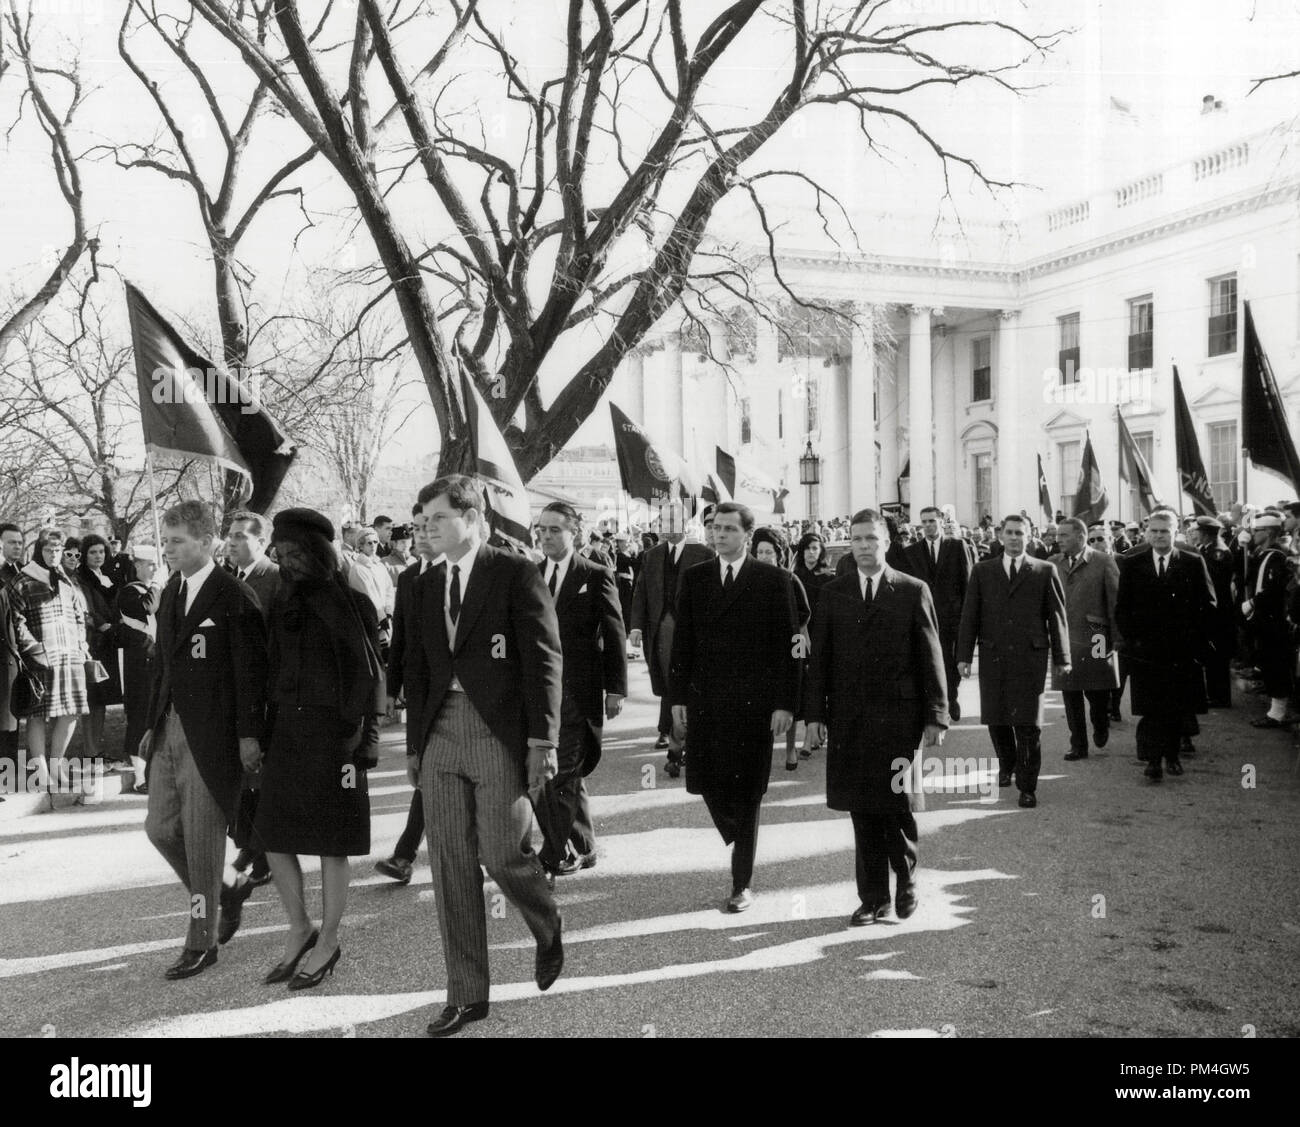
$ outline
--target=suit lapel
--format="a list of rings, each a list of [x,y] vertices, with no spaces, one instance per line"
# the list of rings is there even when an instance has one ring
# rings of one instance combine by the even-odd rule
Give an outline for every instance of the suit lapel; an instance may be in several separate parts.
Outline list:
[[[715,615],[719,615],[729,610],[744,590],[748,589],[753,579],[754,563],[753,559],[745,559],[738,573],[733,570],[733,579],[730,589],[725,592],[722,586],[721,573],[722,565],[711,568],[713,593],[712,603]]]
[[[579,557],[575,556],[566,574],[557,591],[556,602],[557,611],[562,606],[566,607],[575,597],[577,592],[583,581],[583,576],[580,570]]]
[[[1016,563],[1016,577],[1014,582],[1009,585],[1009,594],[1014,594],[1024,582],[1026,574],[1030,570],[1028,562],[1029,558],[1027,554],[1023,554],[1018,559]],[[1003,572],[1004,580],[1008,579],[1005,570]]]
[[[199,623],[203,621],[205,616],[219,595],[220,580],[218,573],[220,569],[214,568],[197,593],[188,614],[184,614],[176,634],[172,641],[174,649],[184,642]],[[179,585],[176,594],[179,596]]]
[[[497,554],[495,550],[486,545],[482,545],[462,595],[462,608],[456,627],[456,640],[453,652],[457,654],[462,650],[464,644],[487,600],[487,593],[492,581],[492,573]]]
[[[444,562],[435,566],[423,575],[416,575],[412,580],[412,584],[422,584],[421,596],[425,603],[423,608],[425,629],[430,633],[430,648],[432,652],[447,653],[449,649],[449,643],[444,615],[445,585],[448,571]]]

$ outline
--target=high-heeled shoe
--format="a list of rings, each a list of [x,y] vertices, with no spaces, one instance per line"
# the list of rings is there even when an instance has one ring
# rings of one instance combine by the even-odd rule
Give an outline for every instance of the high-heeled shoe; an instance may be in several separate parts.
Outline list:
[[[334,968],[341,956],[341,945],[335,951],[328,961],[315,972],[309,975],[302,972],[295,974],[289,984],[289,990],[300,990],[316,987],[323,981],[327,974],[332,975]]]
[[[264,978],[264,984],[278,984],[289,980],[294,976],[298,964],[303,958],[316,944],[319,938],[319,930],[314,930],[308,939],[291,961],[278,963]]]

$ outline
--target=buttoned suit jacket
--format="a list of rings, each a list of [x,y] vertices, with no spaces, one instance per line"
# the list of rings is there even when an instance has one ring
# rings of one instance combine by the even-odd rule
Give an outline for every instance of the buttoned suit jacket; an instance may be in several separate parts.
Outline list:
[[[644,652],[647,656],[652,690],[656,696],[664,697],[668,690],[666,679],[653,656],[657,651],[658,632],[665,612],[675,610],[686,572],[691,566],[717,558],[705,545],[684,543],[677,566],[675,583],[672,591],[665,591],[665,582],[668,553],[672,545],[662,542],[643,554],[641,568],[634,587],[629,628],[643,632]]]
[[[929,541],[924,538],[908,546],[905,551],[907,573],[928,585],[934,605],[934,609],[942,637],[955,641],[970,575],[973,565],[964,541],[943,535],[939,541],[939,560],[936,568],[929,550]]]
[[[562,656],[555,609],[535,563],[529,559],[482,544],[464,588],[453,650],[449,645],[444,615],[444,597],[451,570],[445,561],[416,578],[413,588],[403,675],[408,711],[408,753],[422,757],[454,675],[483,721],[510,752],[526,760],[529,739],[557,744],[562,695]]]
[[[1064,554],[1052,557],[1051,562],[1064,589],[1069,645],[1071,672],[1063,677],[1053,675],[1053,688],[1062,691],[1097,691],[1112,690],[1119,687],[1116,646],[1119,638],[1116,610],[1119,578],[1119,568],[1113,557],[1085,546],[1073,571],[1069,570]]]

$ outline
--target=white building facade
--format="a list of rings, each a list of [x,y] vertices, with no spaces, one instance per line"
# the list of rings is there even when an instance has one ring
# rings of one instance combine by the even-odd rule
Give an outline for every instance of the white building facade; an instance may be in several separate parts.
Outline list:
[[[611,397],[658,439],[703,470],[713,469],[715,444],[756,465],[788,488],[787,513],[827,517],[890,501],[953,504],[963,524],[1024,509],[1038,520],[1037,457],[1041,457],[1054,507],[1071,513],[1085,435],[1090,435],[1109,494],[1108,517],[1137,517],[1136,496],[1118,480],[1118,409],[1147,457],[1161,501],[1190,512],[1190,502],[1179,493],[1175,457],[1172,369],[1177,364],[1217,503],[1270,502],[1296,492],[1278,478],[1252,469],[1244,480],[1239,449],[1242,301],[1247,299],[1282,393],[1293,433],[1300,432],[1300,138],[1292,124],[1232,137],[1229,122],[1206,132],[1204,148],[1165,168],[1145,169],[1090,196],[1064,202],[1023,220],[966,225],[947,242],[932,219],[900,210],[858,230],[871,255],[784,255],[781,274],[801,296],[856,309],[858,327],[838,340],[783,337],[762,323],[724,369],[678,332],[661,333],[623,364]],[[799,459],[809,443],[820,459],[820,485],[814,492],[799,486]],[[728,342],[715,326],[713,353]]]

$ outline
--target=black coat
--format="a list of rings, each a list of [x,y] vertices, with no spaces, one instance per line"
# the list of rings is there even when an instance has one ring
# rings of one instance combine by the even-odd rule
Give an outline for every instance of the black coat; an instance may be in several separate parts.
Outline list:
[[[242,738],[264,738],[267,684],[267,636],[263,618],[252,592],[228,572],[215,567],[195,597],[189,614],[176,622],[176,607],[181,578],[174,574],[163,591],[159,607],[153,683],[148,712],[150,729],[157,735],[168,701],[174,703],[199,773],[228,818],[233,818],[242,772],[238,741]]]
[[[799,688],[799,625],[792,576],[782,569],[747,557],[727,594],[723,592],[718,559],[712,559],[692,567],[684,574],[678,604],[669,680],[669,703],[687,706],[687,791],[696,794],[719,792],[753,798],[766,792],[771,765],[773,739],[770,724],[774,710],[797,711]]]
[[[1134,552],[1118,559],[1120,575],[1116,614],[1121,637],[1121,653],[1127,658],[1133,713],[1174,719],[1190,712],[1205,713],[1207,706],[1203,665],[1214,629],[1215,594],[1204,559],[1181,548],[1173,548],[1165,580],[1157,580],[1153,551]]]
[[[410,617],[413,585],[420,575],[425,561],[420,557],[398,575],[395,586],[394,610],[386,675],[386,690],[388,696],[396,699],[402,697],[406,651],[409,639],[419,633],[418,629],[413,627]]]
[[[933,601],[926,584],[886,566],[879,576],[872,604],[863,603],[857,572],[838,578],[824,588],[812,619],[812,640],[804,702],[804,719],[828,724],[827,805],[836,810],[884,809],[891,804],[892,782],[899,769],[894,760],[904,757],[909,765],[927,724],[949,725],[946,679]]]
[[[522,760],[527,756],[529,738],[557,744],[562,695],[562,660],[558,626],[552,600],[533,561],[483,544],[463,592],[454,653],[450,650],[444,617],[444,595],[450,569],[445,561],[418,577],[413,587],[403,678],[408,710],[408,753],[422,757],[454,674],[482,719],[501,742]]]
[[[587,727],[582,774],[590,774],[600,759],[600,736],[603,726],[605,693],[627,696],[626,639],[614,572],[575,554],[554,599],[563,659],[563,702],[577,709]],[[545,560],[538,567],[544,579],[550,562]]]
[[[945,536],[940,538],[938,567],[934,565],[929,546],[929,541],[924,538],[905,548],[906,572],[929,586],[939,627],[944,638],[955,639],[973,563],[965,541]]]
[[[675,581],[670,585],[666,582],[668,552],[673,546],[664,541],[643,554],[641,568],[634,588],[630,620],[627,625],[629,630],[641,630],[644,635],[643,642],[649,668],[652,690],[656,696],[663,697],[669,692],[659,664],[653,657],[657,651],[659,629],[665,614],[675,610],[685,573],[691,566],[716,558],[705,545],[688,543],[682,545]]]

